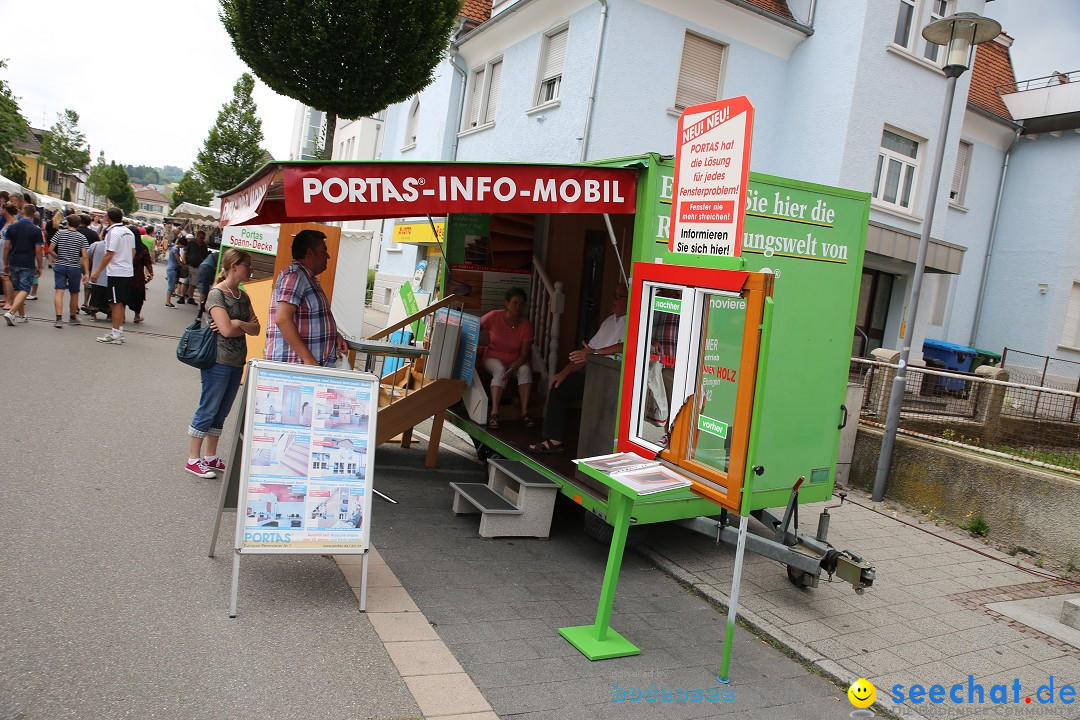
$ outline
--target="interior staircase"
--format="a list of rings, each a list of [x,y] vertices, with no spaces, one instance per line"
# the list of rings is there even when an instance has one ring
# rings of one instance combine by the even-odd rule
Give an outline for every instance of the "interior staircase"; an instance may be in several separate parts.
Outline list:
[[[398,440],[403,447],[409,447],[413,428],[428,419],[433,419],[425,463],[426,468],[435,468],[446,410],[460,400],[467,384],[460,379],[428,377],[425,371],[425,358],[403,357],[404,365],[384,375],[382,371],[387,357],[400,357],[390,347],[384,351],[365,353],[364,367],[380,376],[380,387],[375,444]],[[387,328],[367,337],[367,341],[383,341],[395,332],[421,319],[431,326],[435,312],[444,307],[461,306],[460,298],[451,295]],[[350,350],[348,360],[351,367],[356,367],[357,350]]]

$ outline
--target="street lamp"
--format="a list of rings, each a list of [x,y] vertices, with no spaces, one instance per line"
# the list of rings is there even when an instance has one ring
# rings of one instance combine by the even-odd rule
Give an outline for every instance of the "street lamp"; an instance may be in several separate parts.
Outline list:
[[[957,78],[970,67],[974,46],[995,39],[1003,29],[995,20],[964,11],[930,23],[922,31],[922,36],[928,41],[945,47],[946,58],[943,70],[946,76],[945,101],[930,184],[927,210],[921,233],[909,304],[911,330],[903,340],[897,372],[892,385],[886,422],[872,496],[873,501],[883,500],[888,478],[905,389],[911,338],[914,332],[931,230],[936,208],[945,149]]]

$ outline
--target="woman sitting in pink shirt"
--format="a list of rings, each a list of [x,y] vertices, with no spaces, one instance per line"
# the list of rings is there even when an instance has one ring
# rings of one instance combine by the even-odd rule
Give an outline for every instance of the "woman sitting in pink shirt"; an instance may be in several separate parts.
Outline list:
[[[481,327],[488,331],[488,342],[482,358],[482,365],[492,377],[491,384],[492,408],[489,414],[488,427],[494,429],[499,427],[498,410],[503,392],[511,375],[516,376],[522,411],[521,423],[530,429],[537,423],[527,414],[532,381],[532,371],[528,361],[531,354],[533,327],[531,323],[524,315],[526,304],[526,294],[522,289],[514,287],[504,294],[505,310],[494,310],[485,314],[481,319]]]

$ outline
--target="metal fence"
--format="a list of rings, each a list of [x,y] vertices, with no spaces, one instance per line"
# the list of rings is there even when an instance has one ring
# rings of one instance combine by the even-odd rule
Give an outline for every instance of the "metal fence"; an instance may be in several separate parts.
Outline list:
[[[1080,475],[1080,391],[1031,385],[1019,382],[991,379],[979,374],[941,371],[917,367],[908,367],[899,428],[900,432]],[[870,425],[883,426],[886,419],[889,397],[898,366],[854,357],[849,380],[864,387],[859,420]]]
[[[1029,353],[1005,347],[1002,357],[1002,367],[1008,371],[1012,382],[1033,386],[1080,392],[1080,363]],[[1076,398],[1070,406],[1054,396],[1039,393],[1025,398],[1011,398],[1011,401],[1031,417],[1043,417],[1051,419],[1063,417],[1074,417],[1077,410]]]

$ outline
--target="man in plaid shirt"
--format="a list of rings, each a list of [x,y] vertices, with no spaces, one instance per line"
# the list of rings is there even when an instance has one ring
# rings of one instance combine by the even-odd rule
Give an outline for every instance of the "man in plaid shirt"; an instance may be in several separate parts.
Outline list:
[[[266,360],[311,365],[334,366],[340,354],[347,352],[346,340],[337,330],[328,300],[316,276],[325,271],[329,258],[324,234],[315,230],[302,230],[293,238],[292,251],[293,263],[282,271],[276,281],[269,316],[266,350]]]

